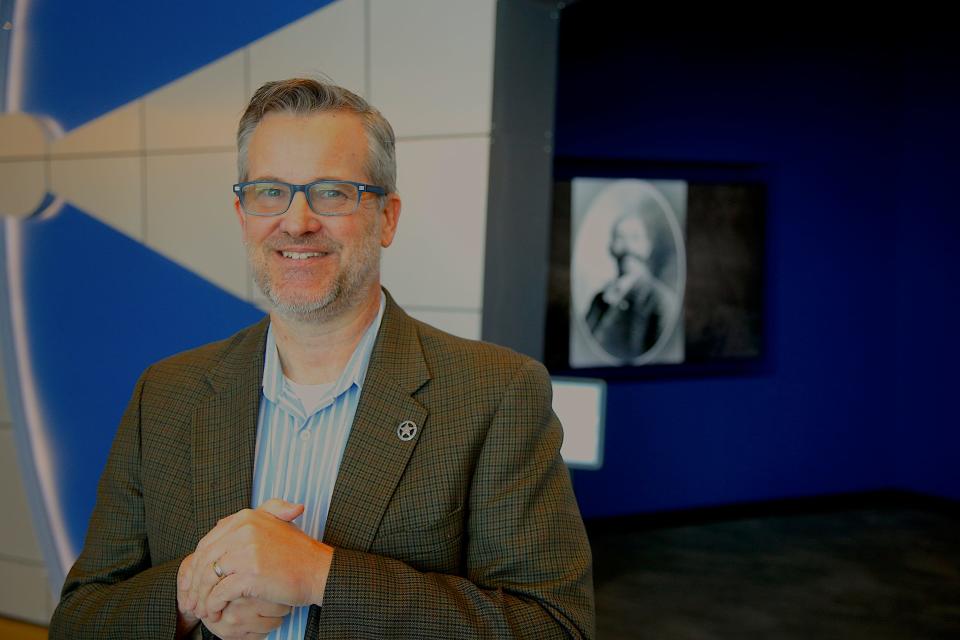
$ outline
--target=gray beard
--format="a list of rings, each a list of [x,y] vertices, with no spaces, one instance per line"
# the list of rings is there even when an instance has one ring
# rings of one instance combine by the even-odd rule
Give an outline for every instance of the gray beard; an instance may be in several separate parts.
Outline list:
[[[369,247],[376,255],[372,259],[370,255],[363,263],[367,268],[357,272],[342,273],[333,283],[329,291],[320,299],[291,302],[280,300],[268,276],[266,267],[259,269],[253,268],[254,260],[253,249],[247,245],[248,261],[251,266],[256,284],[263,294],[270,302],[272,310],[282,317],[298,322],[313,323],[321,322],[338,316],[345,310],[359,305],[367,293],[369,279],[378,275],[380,261],[379,246]]]
[[[321,321],[337,315],[337,311],[344,307],[342,294],[342,288],[339,282],[335,282],[332,288],[324,297],[319,300],[296,302],[286,302],[279,300],[266,278],[258,274],[257,283],[263,294],[270,302],[273,311],[286,318],[303,322],[312,322]]]

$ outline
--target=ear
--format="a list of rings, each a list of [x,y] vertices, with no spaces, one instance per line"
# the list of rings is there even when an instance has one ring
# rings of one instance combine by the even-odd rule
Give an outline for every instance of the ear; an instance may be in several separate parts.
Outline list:
[[[239,198],[235,196],[234,201],[234,208],[239,222],[242,230],[245,234],[246,219],[245,215],[241,207],[240,203]]]
[[[381,212],[381,246],[385,248],[391,245],[397,229],[401,208],[401,201],[399,195],[395,193],[391,193],[386,196],[386,201]]]

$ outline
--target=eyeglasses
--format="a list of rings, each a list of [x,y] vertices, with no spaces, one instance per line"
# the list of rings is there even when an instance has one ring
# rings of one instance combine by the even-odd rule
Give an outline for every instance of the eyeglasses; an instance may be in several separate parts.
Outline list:
[[[260,181],[243,182],[233,185],[233,191],[239,199],[243,211],[248,215],[261,216],[278,216],[284,214],[289,208],[296,193],[302,191],[311,210],[318,215],[341,216],[350,214],[356,211],[364,193],[370,193],[380,196],[387,195],[384,188],[367,184],[349,181],[320,180],[307,184],[293,184],[277,181],[258,180]]]

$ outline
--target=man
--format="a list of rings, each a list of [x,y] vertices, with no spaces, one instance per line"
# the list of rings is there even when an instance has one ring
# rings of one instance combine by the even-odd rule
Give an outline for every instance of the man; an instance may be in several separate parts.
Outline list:
[[[252,97],[238,129],[240,183],[234,187],[236,210],[255,279],[271,303],[270,317],[226,340],[163,360],[143,373],[120,427],[100,487],[85,547],[69,575],[51,626],[51,638],[114,637],[184,637],[199,630],[225,637],[340,638],[591,637],[594,628],[589,549],[559,452],[561,429],[551,410],[549,379],[541,365],[502,348],[455,338],[406,316],[380,287],[380,249],[392,244],[401,208],[395,185],[394,134],[386,120],[357,95],[310,79],[267,83]]]
[[[647,226],[638,210],[625,213],[613,226],[609,250],[616,264],[618,273],[593,299],[585,317],[587,325],[601,347],[609,354],[627,364],[653,348],[676,317],[677,309],[676,295],[651,272],[650,260],[654,244]]]

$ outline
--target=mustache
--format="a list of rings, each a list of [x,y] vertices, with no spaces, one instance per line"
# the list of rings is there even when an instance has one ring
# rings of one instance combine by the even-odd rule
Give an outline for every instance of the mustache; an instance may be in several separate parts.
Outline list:
[[[341,251],[343,244],[322,234],[306,234],[295,236],[282,232],[269,237],[260,244],[261,248],[276,251],[294,249],[304,251],[324,253],[332,253]]]

